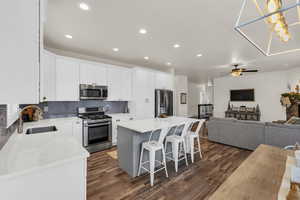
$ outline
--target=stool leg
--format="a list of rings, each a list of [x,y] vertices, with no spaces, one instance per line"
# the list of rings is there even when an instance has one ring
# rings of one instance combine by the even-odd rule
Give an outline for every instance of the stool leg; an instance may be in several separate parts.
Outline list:
[[[140,156],[140,161],[139,165],[138,176],[140,175],[142,165],[143,155],[144,149],[142,145],[142,148]]]
[[[149,155],[150,167],[150,181],[152,187],[154,182],[154,178],[155,162],[155,151],[150,151]]]
[[[167,167],[166,164],[166,160],[165,151],[163,147],[162,148],[163,162],[165,169],[166,177],[168,177]]]
[[[168,153],[167,150],[168,141],[166,140],[164,145],[164,149],[165,153]]]
[[[179,143],[173,142],[172,143],[172,148],[173,156],[175,164],[175,170],[177,173],[178,169],[178,161],[179,151],[178,153],[179,147]]]
[[[194,162],[194,138],[192,137],[189,138],[190,142],[190,146],[191,160],[193,164]]]
[[[197,138],[198,146],[198,150],[200,154],[200,155],[201,160],[203,158],[201,150],[200,142],[199,135]]]
[[[186,150],[186,146],[185,141],[181,142],[183,143],[184,154],[185,158],[186,166],[188,166],[187,155]]]

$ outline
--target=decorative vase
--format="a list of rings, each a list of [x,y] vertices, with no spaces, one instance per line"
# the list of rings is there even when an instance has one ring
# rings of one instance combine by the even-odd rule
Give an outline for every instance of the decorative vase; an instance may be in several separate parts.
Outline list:
[[[228,106],[227,109],[228,111],[231,110],[230,102],[228,102]]]
[[[256,107],[256,112],[259,113],[260,113],[260,109],[258,103]]]

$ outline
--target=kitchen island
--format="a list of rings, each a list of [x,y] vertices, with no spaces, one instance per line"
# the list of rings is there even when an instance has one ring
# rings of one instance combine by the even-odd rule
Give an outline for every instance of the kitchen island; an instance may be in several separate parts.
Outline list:
[[[142,143],[149,140],[150,135],[151,131],[162,128],[166,128],[171,127],[175,125],[179,125],[183,123],[200,121],[197,119],[188,118],[180,117],[171,117],[163,119],[161,118],[138,120],[136,120],[125,122],[118,124],[118,136],[117,143],[119,166],[131,176],[136,178],[138,170],[141,148]],[[161,152],[157,152],[156,159],[159,160],[161,156]],[[148,159],[148,154],[149,153],[145,152],[144,157],[146,159]]]

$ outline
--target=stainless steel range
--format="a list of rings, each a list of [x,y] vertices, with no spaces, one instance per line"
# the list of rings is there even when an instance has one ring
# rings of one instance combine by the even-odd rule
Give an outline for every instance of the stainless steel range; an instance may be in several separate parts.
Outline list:
[[[78,117],[82,118],[83,120],[83,143],[85,148],[91,153],[103,150],[112,147],[112,122],[111,117],[107,116],[103,111],[104,110],[100,107],[80,107],[82,108],[78,108]]]

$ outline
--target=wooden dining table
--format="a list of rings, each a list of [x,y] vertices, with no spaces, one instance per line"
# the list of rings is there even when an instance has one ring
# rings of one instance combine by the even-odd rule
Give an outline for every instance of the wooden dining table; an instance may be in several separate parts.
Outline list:
[[[216,191],[208,200],[277,200],[278,192],[280,188],[286,165],[287,156],[292,155],[293,151],[285,150],[280,148],[262,144],[240,165],[237,169]]]

